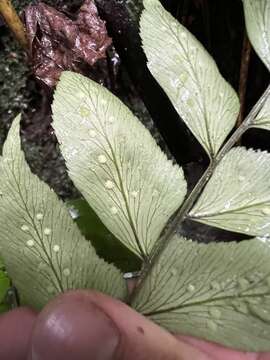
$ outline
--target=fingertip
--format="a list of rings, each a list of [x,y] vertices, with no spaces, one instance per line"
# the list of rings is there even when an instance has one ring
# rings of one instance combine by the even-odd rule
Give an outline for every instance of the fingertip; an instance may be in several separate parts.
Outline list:
[[[172,335],[132,309],[124,303],[97,292],[80,290],[68,292],[54,299],[39,315],[33,332],[30,360],[49,360],[53,359],[78,360],[90,359],[101,360],[136,360],[140,359],[171,360],[209,360],[209,357],[186,343],[180,342]]]
[[[74,359],[87,360],[91,359],[100,360],[108,360],[114,358],[114,354],[119,343],[120,335],[117,328],[113,322],[91,299],[86,292],[77,291],[64,294],[58,297],[48,304],[38,317],[33,331],[32,340],[32,344],[29,356],[30,360],[41,360],[62,359],[69,360]]]
[[[95,306],[110,319],[117,329],[119,336],[119,342],[114,354],[110,359],[127,360],[150,359],[161,360],[162,359],[171,360],[184,360],[189,359],[198,360],[196,359],[204,360],[209,358],[192,347],[184,343],[180,343],[175,337],[146,318],[142,315],[138,313],[122,302],[100,293],[93,291],[70,291],[57,298],[54,304],[74,303],[81,302],[87,304],[88,302]]]

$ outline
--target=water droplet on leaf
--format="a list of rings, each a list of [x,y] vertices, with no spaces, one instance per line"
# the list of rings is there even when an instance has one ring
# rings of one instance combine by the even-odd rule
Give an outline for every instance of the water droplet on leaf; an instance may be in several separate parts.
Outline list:
[[[88,108],[86,107],[80,107],[79,111],[81,116],[84,117],[88,117],[90,114],[90,112]]]
[[[195,286],[191,284],[190,283],[187,287],[188,292],[194,292],[195,290]]]
[[[27,244],[28,247],[33,247],[34,246],[34,242],[31,238],[30,240],[28,240],[26,244]]]
[[[185,73],[181,73],[183,74],[180,74],[179,78],[180,80],[183,84],[187,81],[188,77],[189,76]]]
[[[107,160],[105,155],[99,155],[98,158],[98,162],[104,164],[102,163],[106,163]]]
[[[114,188],[114,184],[111,180],[107,180],[105,183],[105,187],[110,190]]]
[[[75,220],[79,218],[80,216],[79,210],[73,206],[68,209],[69,211],[69,213],[72,219]]]
[[[225,204],[224,208],[227,209],[229,209],[231,206],[231,202],[229,201]]]
[[[110,210],[113,215],[117,214],[118,213],[118,209],[114,206],[112,206]]]
[[[21,228],[21,230],[25,232],[29,231],[29,227],[26,225],[22,225]]]
[[[186,89],[184,89],[180,98],[182,102],[186,103],[190,97],[190,92]]]
[[[51,229],[49,228],[45,228],[44,231],[44,235],[49,236],[51,233]]]
[[[41,220],[43,219],[43,214],[42,213],[38,213],[36,216],[36,219],[40,221]]]
[[[91,129],[89,132],[90,137],[96,137],[97,134],[96,131]]]
[[[131,194],[132,197],[135,198],[137,197],[138,193],[138,191],[132,191]]]
[[[262,209],[262,213],[265,215],[270,215],[270,207],[265,207]]]
[[[180,35],[183,39],[186,39],[187,37],[187,33],[186,35],[185,31],[182,31]]]
[[[242,182],[246,179],[245,178],[243,175],[239,175],[238,178],[239,181]]]
[[[56,245],[53,246],[53,251],[57,253],[60,251],[60,246],[56,244]]]
[[[67,277],[70,276],[71,273],[69,268],[65,268],[63,271],[63,275]]]

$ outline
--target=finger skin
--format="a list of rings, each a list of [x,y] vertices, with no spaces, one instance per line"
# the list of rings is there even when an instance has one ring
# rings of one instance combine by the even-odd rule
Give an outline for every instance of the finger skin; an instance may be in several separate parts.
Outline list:
[[[88,360],[92,359],[99,360],[110,360],[118,345],[120,336],[117,328],[111,319],[84,295],[80,293],[74,293],[73,297],[67,294],[60,296],[51,302],[40,314],[37,320],[33,331],[32,340],[32,344],[29,355],[29,360],[49,360],[53,359],[62,360],[69,360],[73,359],[84,360]]]
[[[193,346],[207,354],[214,360],[266,360],[270,360],[270,353],[263,353],[259,354],[247,352],[241,352],[226,348],[219,345],[215,343],[208,342],[198,339],[186,336],[177,335],[176,337],[181,341],[185,342]]]
[[[35,321],[37,316],[35,312],[27,308],[22,307],[11,311],[0,316],[0,360],[26,360],[29,349],[32,330]]]
[[[121,302],[99,293],[83,291],[62,294],[54,300],[42,311],[37,320],[32,337],[32,348],[29,355],[30,360],[49,360],[53,359],[78,360],[100,360],[148,360],[152,359],[159,360],[178,360],[193,359],[208,360],[209,358],[191,346],[180,342],[167,332],[145,318]]]
[[[54,356],[58,359],[72,360],[78,359],[82,360],[86,359],[139,360],[153,359],[158,360],[235,360],[270,360],[269,354],[261,354],[243,353],[224,348],[215,344],[205,342],[187,337],[175,337],[133,310],[125,304],[100,293],[84,291],[65,293],[53,301],[41,314],[34,330],[33,339],[32,360],[49,360]],[[62,321],[62,325],[59,333],[59,325]],[[54,323],[58,326],[49,326]],[[65,329],[71,329],[67,333]],[[107,331],[108,326],[111,332]]]
[[[149,360],[153,359],[158,360],[254,360],[270,360],[270,354],[242,353],[228,349],[213,343],[208,343],[201,340],[183,336],[173,336],[136,312],[124,304],[103,294],[85,291],[73,291],[59,296],[46,306],[44,310],[37,316],[32,310],[21,308],[0,316],[0,360],[49,360],[53,359],[78,360],[90,359],[101,360]]]

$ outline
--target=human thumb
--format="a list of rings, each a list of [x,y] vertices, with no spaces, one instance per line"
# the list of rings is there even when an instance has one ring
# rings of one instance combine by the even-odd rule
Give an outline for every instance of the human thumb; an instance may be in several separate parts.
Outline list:
[[[174,337],[121,302],[99,293],[84,291],[72,291],[58,297],[48,304],[38,317],[33,331],[29,359],[34,360],[76,360],[152,360],[165,360],[209,359],[205,355],[189,345],[179,341]]]

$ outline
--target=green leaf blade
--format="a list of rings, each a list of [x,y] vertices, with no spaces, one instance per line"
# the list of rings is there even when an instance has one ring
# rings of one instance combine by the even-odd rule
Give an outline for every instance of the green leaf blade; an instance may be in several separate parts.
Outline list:
[[[253,351],[257,352],[270,350],[270,265],[269,261],[270,249],[269,244],[256,239],[239,243],[214,243],[206,245],[175,237],[160,256],[150,272],[132,305],[137,310],[162,326],[173,332],[197,337],[243,351]]]
[[[268,0],[243,0],[244,11],[245,15],[246,26],[249,38],[252,45],[258,55],[268,69],[270,71],[270,30],[269,32],[270,24],[270,4]]]
[[[264,151],[245,150],[247,149],[239,147],[233,149],[225,156],[217,167],[197,202],[189,214],[190,219],[212,226],[253,236],[270,236],[270,197],[269,188],[270,166],[270,154]]]
[[[225,139],[234,126],[239,112],[239,101],[235,92],[229,84],[222,78],[214,61],[193,35],[184,27],[180,24],[163,8],[158,0],[144,1],[145,7],[141,20],[141,35],[143,43],[143,47],[148,59],[148,67],[152,74],[162,87],[168,96],[181,117],[204,148],[210,157],[214,157],[220,148]]]
[[[250,127],[253,127],[262,129],[270,131],[270,100],[268,96],[262,108],[254,120],[251,124]]]
[[[4,146],[0,170],[1,170],[0,187],[2,195],[0,199],[1,208],[0,218],[1,236],[0,240],[1,252],[8,272],[21,297],[22,303],[38,308],[42,307],[54,296],[64,291],[72,289],[95,289],[123,299],[126,295],[126,286],[121,274],[115,267],[106,263],[97,256],[91,244],[84,239],[76,225],[72,220],[65,205],[48,186],[31,173],[20,147],[19,128],[20,120],[18,116],[13,123]]]
[[[108,229],[126,246],[136,254],[143,258],[148,257],[157,239],[170,216],[179,208],[186,194],[186,184],[182,171],[177,165],[173,165],[160,150],[148,131],[129,110],[124,104],[103,87],[92,81],[80,75],[69,72],[64,72],[58,85],[53,106],[54,128],[71,177],[74,183]]]

